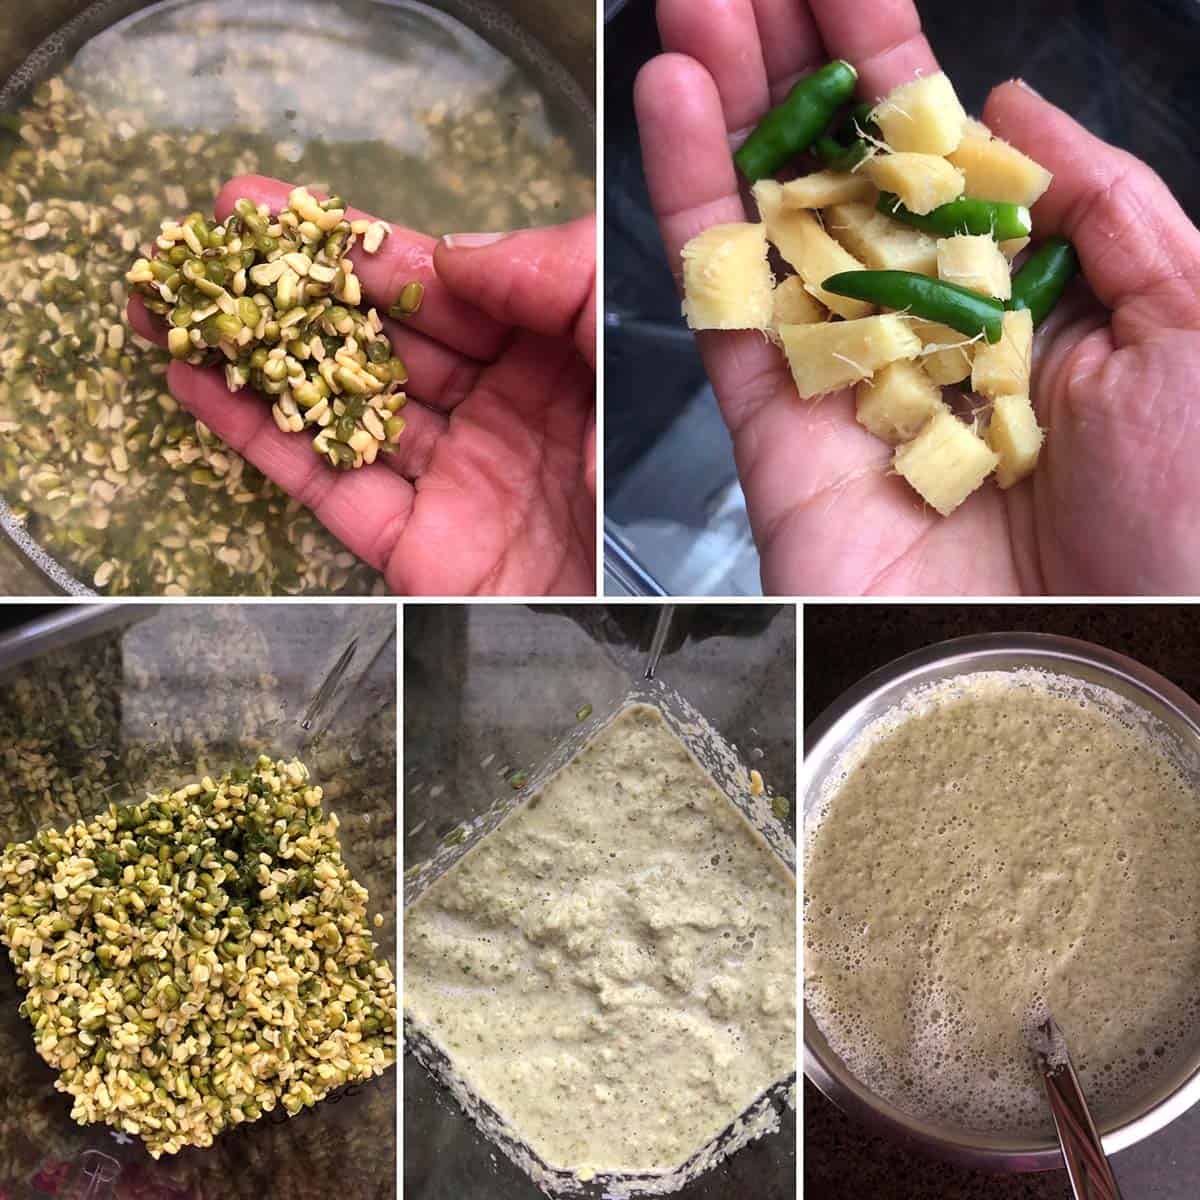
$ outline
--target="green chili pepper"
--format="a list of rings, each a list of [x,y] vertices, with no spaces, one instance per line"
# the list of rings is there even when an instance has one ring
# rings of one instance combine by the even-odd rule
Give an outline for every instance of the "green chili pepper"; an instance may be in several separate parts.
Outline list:
[[[900,221],[939,237],[947,237],[966,234],[977,235],[990,235],[998,241],[1027,237],[1033,228],[1028,207],[1005,202],[995,202],[966,198],[961,198],[940,206],[925,214],[915,214],[904,207],[896,196],[882,191],[877,206],[878,210]]]
[[[1012,281],[1012,295],[1006,306],[1011,310],[1030,309],[1035,327],[1041,323],[1058,302],[1067,285],[1079,270],[1078,256],[1072,244],[1064,238],[1055,236],[1048,239],[1033,253]]]
[[[783,102],[766,114],[734,156],[735,163],[749,181],[754,182],[774,173],[790,159],[808,149],[828,126],[836,110],[850,98],[857,80],[857,72],[848,62],[837,60],[826,65],[797,83]]]
[[[912,272],[889,270],[842,272],[823,281],[822,288],[833,293],[898,310],[904,310],[924,319],[947,325],[968,336],[974,337],[982,332],[990,343],[998,342],[1002,334],[1002,323],[1005,307],[1001,301],[983,296],[968,289]]]

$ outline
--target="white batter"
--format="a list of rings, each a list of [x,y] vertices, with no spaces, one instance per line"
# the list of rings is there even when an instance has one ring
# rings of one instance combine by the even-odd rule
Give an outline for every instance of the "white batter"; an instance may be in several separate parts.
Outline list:
[[[1064,694],[1035,672],[978,674],[947,682],[864,738],[845,777],[809,821],[806,842],[806,998],[823,1033],[857,1077],[881,1095],[916,1115],[992,1130],[1050,1131],[1048,1112],[1023,1031],[1044,1004],[1060,1023],[1089,1099],[1101,1115],[1150,1085],[1200,1023],[1200,803],[1175,766],[1145,733],[1115,719],[1083,691]]]
[[[667,1170],[679,1166],[795,1067],[795,890],[793,877],[648,705],[628,708],[535,796],[429,888],[405,915],[405,1010],[449,1055],[458,1071],[548,1165],[581,1172]]]

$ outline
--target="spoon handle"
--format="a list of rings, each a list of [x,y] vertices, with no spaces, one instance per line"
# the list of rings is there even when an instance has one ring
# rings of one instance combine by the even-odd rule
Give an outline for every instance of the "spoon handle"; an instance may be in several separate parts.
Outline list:
[[[670,634],[675,608],[674,604],[665,604],[660,607],[654,632],[652,638],[644,674],[645,679],[654,679],[660,660]]]
[[[1046,1024],[1054,1035],[1054,1042],[1061,1048],[1053,1065],[1042,1052],[1037,1057],[1075,1200],[1122,1200],[1120,1190],[1104,1151],[1076,1074],[1057,1025],[1050,1021]]]

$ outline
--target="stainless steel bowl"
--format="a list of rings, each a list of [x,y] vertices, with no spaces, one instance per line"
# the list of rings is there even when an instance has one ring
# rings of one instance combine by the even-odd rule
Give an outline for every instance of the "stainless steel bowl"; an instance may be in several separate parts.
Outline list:
[[[1158,674],[1124,656],[1088,642],[1052,635],[1015,633],[966,637],[939,643],[903,657],[869,675],[843,695],[808,728],[799,788],[806,814],[849,747],[869,723],[893,707],[914,687],[969,673],[1032,668],[1102,686],[1137,704],[1166,735],[1179,763],[1200,794],[1200,704]],[[876,1131],[905,1139],[938,1156],[971,1167],[998,1172],[1020,1172],[1062,1168],[1062,1157],[1055,1140],[975,1132],[958,1126],[916,1119],[860,1084],[830,1047],[805,1005],[803,1072],[828,1099]],[[1160,1085],[1099,1123],[1104,1149],[1110,1155],[1150,1136],[1200,1100],[1200,1031],[1195,1041]]]

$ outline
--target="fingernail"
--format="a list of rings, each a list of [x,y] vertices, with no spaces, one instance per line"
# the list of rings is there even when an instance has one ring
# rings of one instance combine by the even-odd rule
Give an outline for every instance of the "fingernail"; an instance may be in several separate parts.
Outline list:
[[[479,248],[491,245],[499,241],[507,235],[503,233],[459,233],[444,236],[442,240],[447,247],[454,248]]]
[[[1025,80],[1022,78],[1018,78],[1013,81],[1018,85],[1040,99],[1043,98],[1041,94]]]

